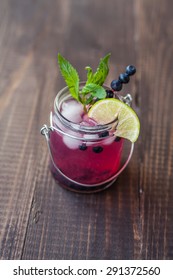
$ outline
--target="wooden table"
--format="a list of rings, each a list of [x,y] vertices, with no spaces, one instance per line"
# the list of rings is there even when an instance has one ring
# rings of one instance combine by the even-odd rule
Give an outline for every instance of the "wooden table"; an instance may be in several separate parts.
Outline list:
[[[0,259],[151,259],[173,259],[173,253],[173,80],[172,76],[173,68],[173,2],[169,0],[108,0],[49,0],[28,1],[24,0],[1,0],[0,7],[0,155]],[[133,157],[128,167],[111,188],[97,194],[85,195],[73,193],[57,186],[48,169],[49,156],[45,141],[39,131],[43,123],[48,123],[49,115],[56,93],[65,85],[57,67],[57,55],[58,51],[70,60],[80,72],[81,80],[86,78],[85,65],[96,67],[99,59],[111,51],[110,72],[107,85],[122,72],[129,63],[137,66],[137,73],[125,88],[124,93],[131,92],[133,96],[133,106],[141,120],[141,134],[135,146]]]

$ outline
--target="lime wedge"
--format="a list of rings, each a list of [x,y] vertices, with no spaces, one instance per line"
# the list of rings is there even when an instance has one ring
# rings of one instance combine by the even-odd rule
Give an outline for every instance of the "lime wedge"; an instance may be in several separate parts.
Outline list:
[[[110,122],[111,122],[117,118],[118,119],[118,123],[116,127],[114,135],[117,136],[125,138],[131,141],[131,142],[135,142],[137,139],[139,135],[140,127],[140,123],[138,117],[132,108],[121,101],[117,99],[109,98],[102,100],[96,102],[90,109],[88,113],[89,118],[91,118],[95,120],[98,124],[106,124]]]

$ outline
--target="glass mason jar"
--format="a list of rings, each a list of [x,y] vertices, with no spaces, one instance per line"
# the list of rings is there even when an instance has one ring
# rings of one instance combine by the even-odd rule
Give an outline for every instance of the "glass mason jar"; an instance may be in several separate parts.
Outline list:
[[[128,153],[125,139],[114,136],[111,130],[115,122],[104,125],[99,125],[89,126],[73,122],[63,116],[61,112],[63,104],[68,102],[71,98],[68,87],[64,87],[57,95],[54,102],[54,107],[50,115],[50,125],[48,128],[45,124],[40,131],[46,138],[50,155],[50,169],[56,181],[62,186],[72,191],[87,193],[97,192],[103,190],[111,185],[115,181],[117,177],[124,169],[130,160],[133,150],[133,144],[128,145]],[[122,164],[122,155],[125,150],[125,162]],[[128,99],[129,95],[128,98],[124,97],[124,101]],[[79,85],[82,87],[84,82]],[[106,89],[109,89],[105,86]]]

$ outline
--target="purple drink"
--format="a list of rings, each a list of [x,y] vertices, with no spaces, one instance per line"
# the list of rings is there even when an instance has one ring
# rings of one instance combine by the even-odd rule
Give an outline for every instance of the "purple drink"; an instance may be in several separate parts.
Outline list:
[[[60,91],[55,100],[54,109],[52,116],[51,124],[54,129],[50,134],[50,148],[52,155],[53,165],[51,162],[51,170],[56,180],[64,186],[72,190],[89,192],[96,191],[103,189],[108,185],[103,182],[108,180],[117,172],[120,166],[121,156],[123,145],[123,139],[114,136],[109,125],[98,125],[84,114],[82,105],[78,103],[70,97],[67,87],[61,91]]]

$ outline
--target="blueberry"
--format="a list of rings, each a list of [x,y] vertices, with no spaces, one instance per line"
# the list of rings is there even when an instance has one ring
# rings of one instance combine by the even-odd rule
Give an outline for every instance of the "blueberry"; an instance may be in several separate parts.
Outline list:
[[[101,132],[99,135],[100,138],[105,137],[106,137],[110,134],[109,133],[108,131],[103,131],[105,132]]]
[[[93,146],[93,150],[95,153],[99,153],[103,151],[103,148],[100,146],[95,146],[94,148]]]
[[[115,139],[115,142],[119,142],[121,139],[122,138],[117,136]]]
[[[85,151],[87,148],[86,144],[82,143],[83,144],[79,145],[79,149],[83,151]]]
[[[135,66],[131,65],[130,65],[126,67],[126,73],[129,75],[134,75],[136,73],[136,69]]]
[[[126,73],[121,73],[123,74],[120,74],[119,79],[122,83],[126,83],[125,84],[129,82],[130,78],[128,74]]]
[[[105,97],[109,98],[113,98],[114,94],[112,90],[106,90],[106,92],[107,96]]]
[[[122,88],[122,82],[119,80],[113,80],[111,83],[111,88],[116,91],[120,91]]]

